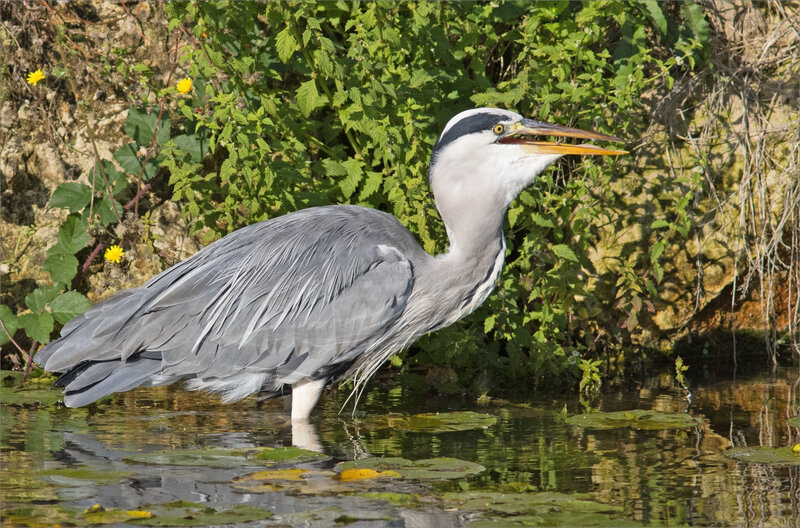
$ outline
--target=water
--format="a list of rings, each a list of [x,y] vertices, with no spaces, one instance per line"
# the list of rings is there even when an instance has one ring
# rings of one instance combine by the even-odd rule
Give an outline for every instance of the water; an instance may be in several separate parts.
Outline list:
[[[644,375],[633,385],[606,388],[595,407],[601,411],[641,410],[691,414],[701,425],[674,429],[590,429],[567,424],[566,417],[584,412],[581,402],[563,395],[527,400],[520,394],[482,406],[462,398],[433,396],[408,389],[390,379],[373,381],[360,406],[357,420],[339,411],[347,395],[344,390],[328,394],[315,411],[311,431],[293,431],[282,402],[249,400],[223,406],[214,398],[172,387],[137,389],[85,409],[68,409],[55,405],[16,404],[5,396],[2,410],[1,495],[4,526],[50,526],[75,524],[194,525],[281,526],[512,526],[517,525],[798,526],[800,516],[800,459],[776,464],[746,462],[725,456],[731,447],[784,447],[800,442],[798,365],[770,367],[762,356],[747,364],[743,359],[735,370],[728,360],[689,367],[690,398],[667,368]],[[400,457],[411,460],[451,457],[485,466],[481,473],[450,479],[383,478],[349,483],[337,480],[338,462],[369,457]],[[308,446],[318,442],[327,456],[312,460],[291,460],[271,466],[206,459],[189,450],[181,460],[147,460],[148,453],[179,455],[186,449],[225,448],[243,452],[253,448],[289,446],[300,440]],[[497,419],[491,426],[455,432],[426,433],[410,430],[403,418],[414,413],[474,411]],[[265,473],[269,481],[247,475],[279,469],[302,469],[307,473]],[[151,518],[130,520],[137,512],[150,512]],[[98,503],[106,512],[84,513]]]

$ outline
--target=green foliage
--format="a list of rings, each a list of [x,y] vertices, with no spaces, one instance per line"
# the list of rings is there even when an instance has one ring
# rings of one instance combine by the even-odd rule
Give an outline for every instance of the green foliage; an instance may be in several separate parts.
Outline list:
[[[684,374],[688,371],[689,367],[688,365],[685,365],[681,357],[677,355],[675,362],[675,376],[676,380],[684,389],[688,391],[688,384]]]
[[[80,265],[79,257],[88,259],[85,249],[92,239],[94,244],[100,243],[98,238],[116,239],[108,227],[122,219],[126,213],[118,199],[131,194],[129,181],[140,176],[146,181],[154,176],[158,168],[158,155],[146,160],[142,150],[150,147],[155,136],[155,146],[168,142],[170,133],[170,122],[166,119],[157,124],[157,115],[131,107],[125,123],[125,131],[134,141],[124,146],[112,155],[122,169],[118,170],[110,160],[100,159],[88,176],[91,185],[67,181],[56,188],[50,198],[50,206],[67,210],[69,213],[59,228],[55,244],[49,248],[42,269],[49,273],[51,284],[41,284],[25,298],[25,309],[17,315],[7,306],[0,306],[0,314],[7,331],[0,332],[0,345],[7,342],[21,328],[29,339],[43,344],[49,342],[57,324],[62,325],[92,306],[87,297],[75,289]]]
[[[591,398],[598,395],[602,384],[599,368],[602,362],[601,360],[595,360],[581,359],[578,365],[582,373],[581,379],[579,383],[579,391],[581,395]]]
[[[184,24],[196,38],[196,46],[184,48],[183,59],[197,88],[182,104],[184,138],[168,143],[163,164],[169,169],[174,199],[180,201],[194,231],[207,243],[245,225],[306,207],[334,203],[355,203],[390,211],[417,235],[426,251],[446,251],[446,236],[433,206],[425,177],[432,144],[446,121],[459,111],[481,105],[508,107],[528,116],[618,135],[637,135],[646,125],[640,97],[645,91],[672,84],[674,76],[704,59],[709,27],[698,4],[675,6],[653,2],[357,3],[169,3],[165,7],[171,28]],[[497,378],[545,384],[573,381],[582,370],[587,391],[599,384],[598,362],[580,363],[581,353],[625,340],[664,274],[659,263],[666,237],[635,258],[622,261],[613,299],[605,299],[590,280],[594,267],[587,256],[606,207],[617,198],[607,190],[612,177],[625,171],[624,160],[613,166],[586,159],[580,162],[580,177],[565,181],[563,165],[545,174],[538,186],[524,192],[509,211],[507,265],[497,291],[475,315],[450,328],[425,338],[414,348],[416,362],[453,366],[465,384],[485,370]],[[672,236],[685,233],[690,192],[685,192],[674,220],[656,220],[651,228]]]

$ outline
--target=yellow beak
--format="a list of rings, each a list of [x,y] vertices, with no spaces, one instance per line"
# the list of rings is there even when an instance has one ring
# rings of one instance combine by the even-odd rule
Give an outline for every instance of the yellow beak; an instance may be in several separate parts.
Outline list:
[[[520,144],[528,153],[564,155],[568,154],[589,155],[619,155],[629,153],[623,150],[609,149],[590,144],[574,144],[554,142],[534,139],[548,136],[593,139],[616,142],[623,142],[622,138],[579,129],[526,119],[511,126],[507,134],[498,140],[498,143],[507,144]]]

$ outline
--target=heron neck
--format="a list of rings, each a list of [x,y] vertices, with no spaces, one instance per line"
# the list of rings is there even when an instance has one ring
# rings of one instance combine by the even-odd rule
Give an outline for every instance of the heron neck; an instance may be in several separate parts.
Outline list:
[[[497,251],[498,244],[504,243],[503,222],[505,209],[490,215],[481,215],[474,213],[462,215],[456,220],[443,217],[449,240],[449,247],[444,256],[450,259],[460,259],[473,260],[478,259],[488,254],[493,258]]]

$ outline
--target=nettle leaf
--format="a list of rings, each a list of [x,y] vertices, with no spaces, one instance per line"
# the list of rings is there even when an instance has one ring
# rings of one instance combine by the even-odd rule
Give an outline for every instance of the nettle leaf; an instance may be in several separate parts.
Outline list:
[[[0,328],[0,345],[4,344],[10,341],[10,338],[13,337],[19,327],[18,317],[14,314],[8,306],[4,305],[0,305],[0,319],[3,323],[8,334]]]
[[[537,225],[541,227],[550,228],[556,227],[552,220],[537,212],[533,212],[531,215],[531,220]]]
[[[66,323],[73,318],[87,310],[92,304],[87,297],[80,293],[75,291],[68,291],[52,300],[50,306],[55,320],[62,324]]]
[[[73,255],[62,253],[52,253],[47,256],[42,269],[49,272],[52,280],[55,283],[69,284],[76,275],[79,263],[76,257]]]
[[[338,184],[345,198],[350,198],[357,188],[359,183],[364,175],[362,164],[356,160],[350,159],[341,164],[346,171],[346,177],[339,180]]]
[[[51,286],[42,286],[36,289],[26,296],[25,299],[26,306],[34,312],[39,312],[43,310],[47,304],[57,296],[60,291],[60,287],[53,285]]]
[[[305,117],[308,117],[313,110],[324,104],[324,98],[321,97],[317,89],[315,81],[312,79],[301,84],[296,93],[298,106]]]
[[[286,27],[276,35],[276,50],[278,54],[278,58],[284,63],[288,62],[297,47],[297,43],[289,27]]]
[[[564,244],[556,244],[551,247],[554,254],[558,257],[564,260],[568,260],[574,262],[578,262],[578,258],[571,248]]]
[[[39,313],[31,313],[25,314],[19,317],[19,324],[25,331],[30,338],[43,343],[49,342],[54,326],[54,320],[52,315],[46,311]]]
[[[373,194],[378,191],[383,181],[383,177],[382,173],[374,171],[368,171],[366,180],[365,180],[361,191],[359,194],[359,200],[364,200]]]
[[[54,191],[50,200],[50,206],[66,209],[73,213],[79,211],[88,205],[91,200],[91,188],[87,185],[76,182],[69,182],[59,185]]]

